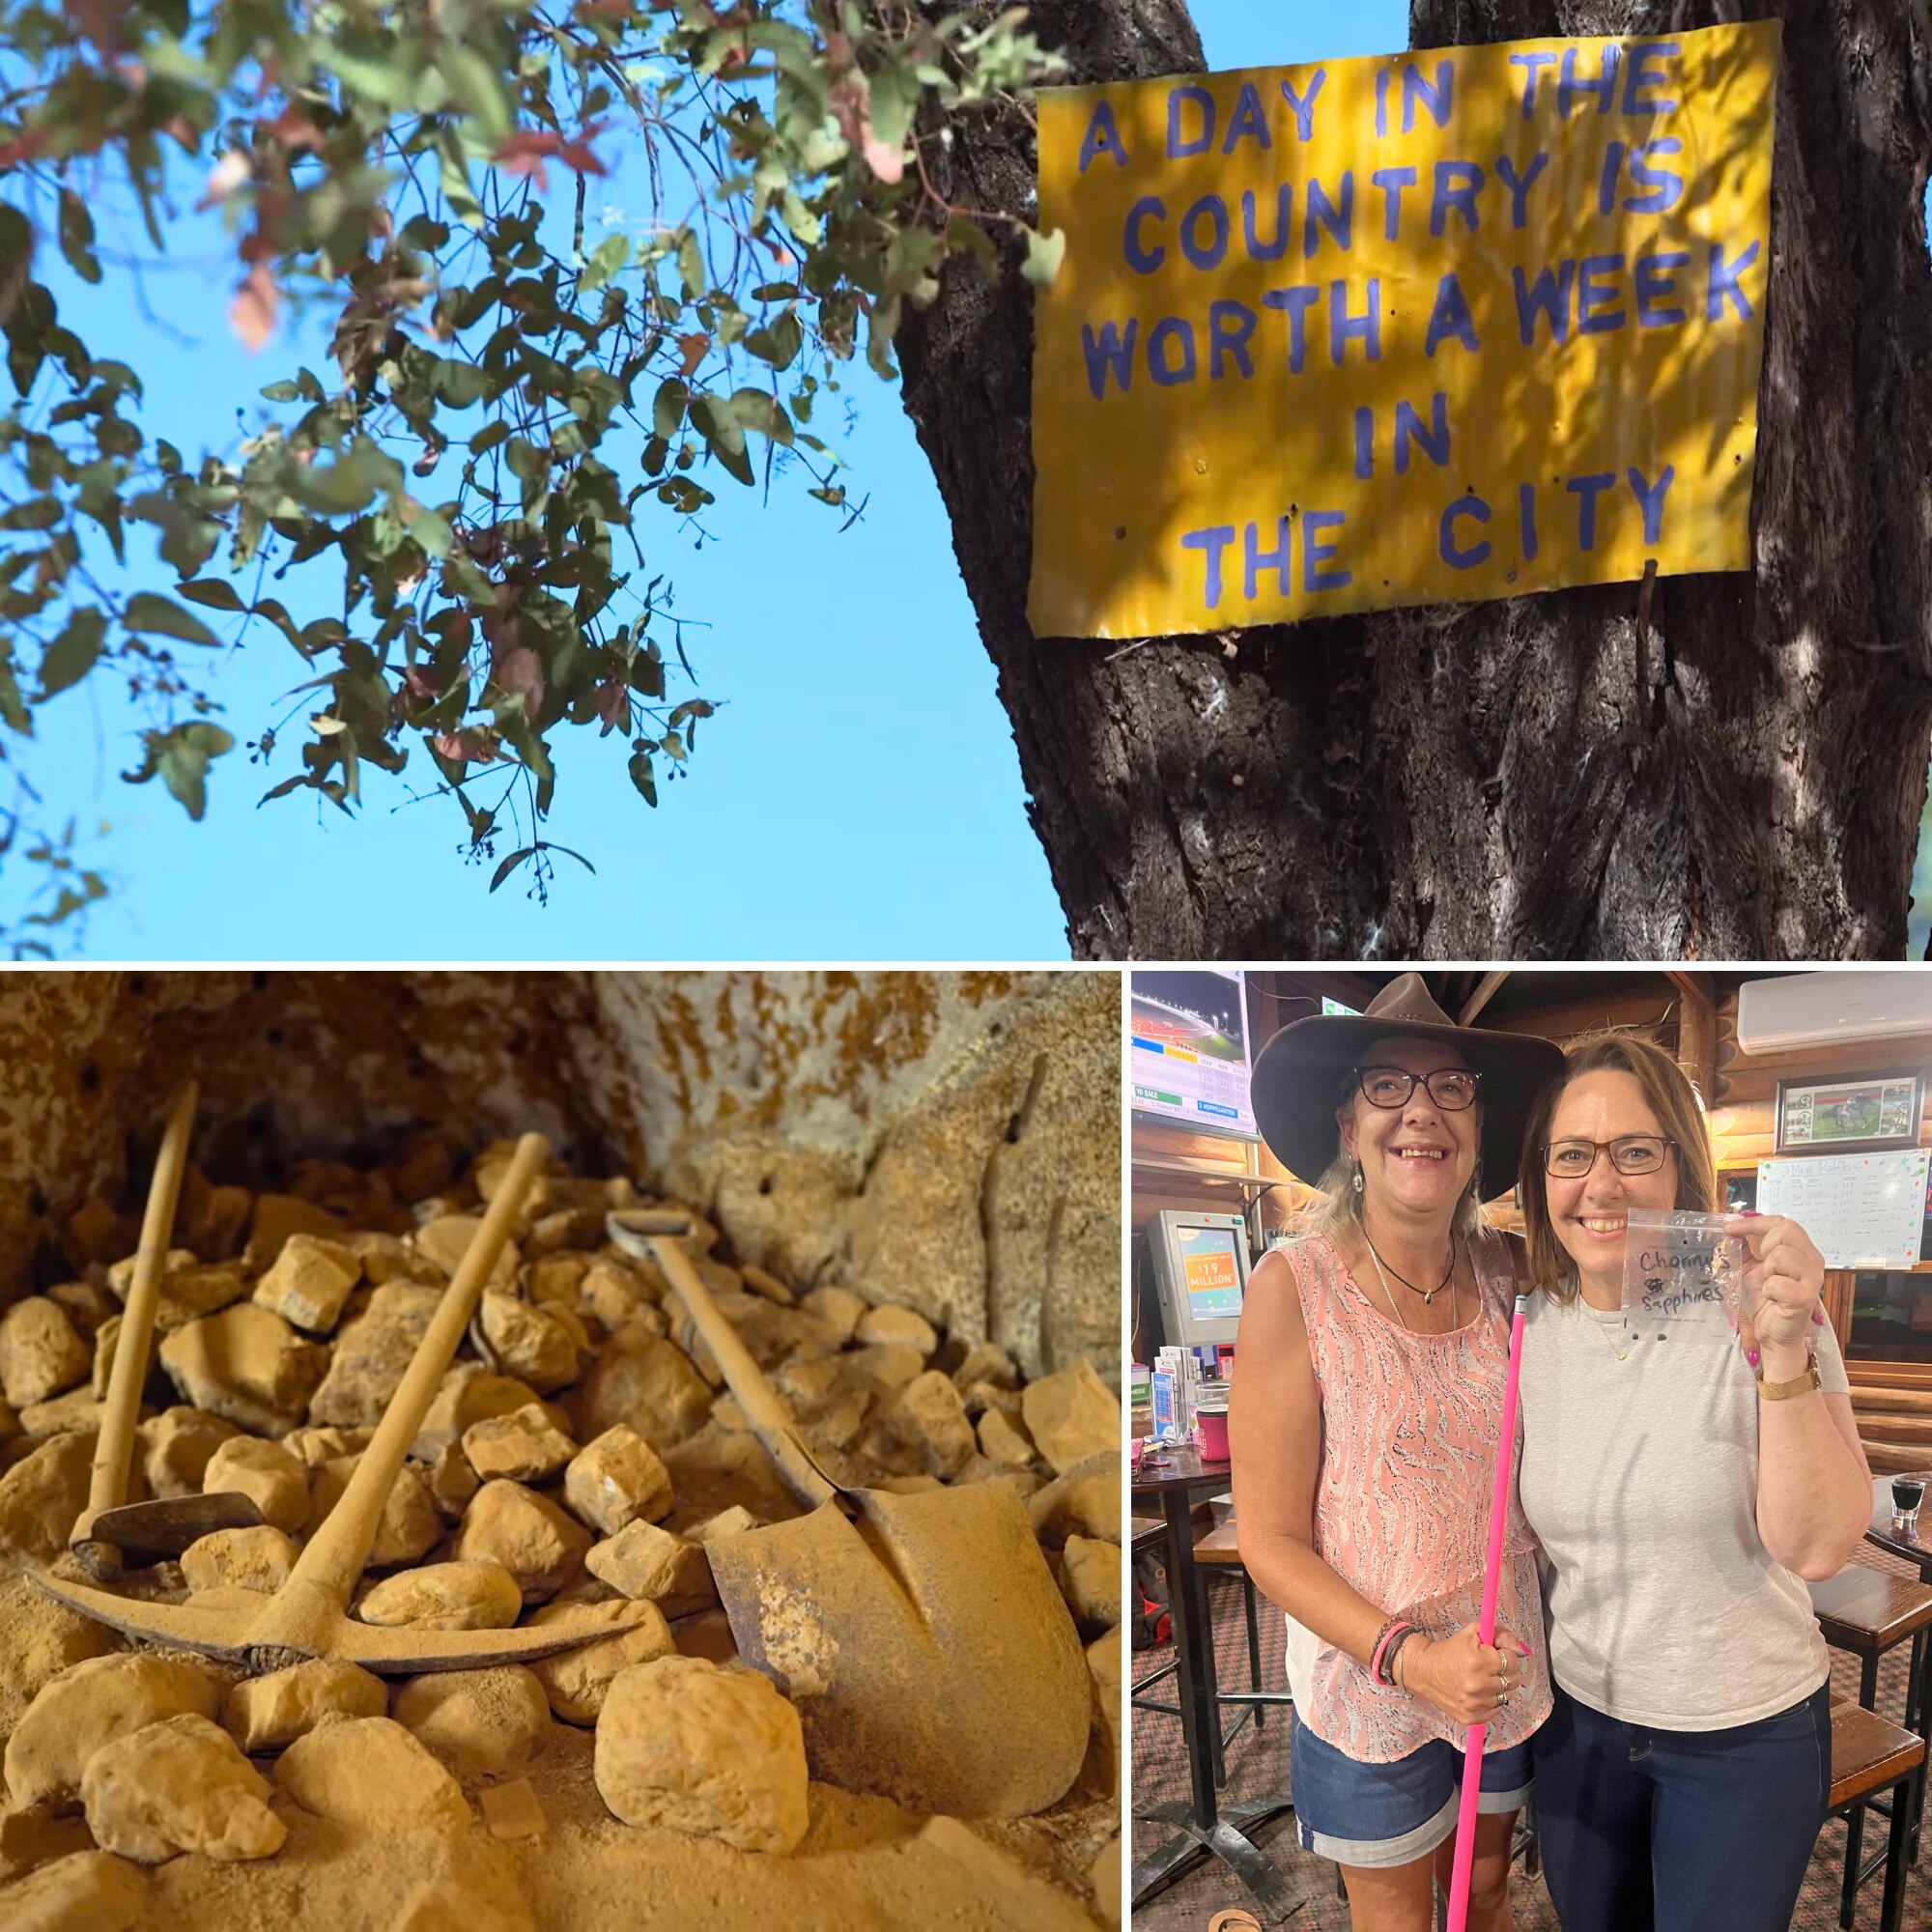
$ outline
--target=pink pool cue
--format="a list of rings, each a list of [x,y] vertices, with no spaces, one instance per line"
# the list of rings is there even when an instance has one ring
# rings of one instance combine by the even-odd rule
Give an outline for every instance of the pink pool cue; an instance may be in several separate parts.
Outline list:
[[[1516,1295],[1510,1341],[1499,1451],[1491,1520],[1479,1634],[1483,1645],[1493,1644],[1509,1490],[1527,1295]],[[1446,1932],[1465,1932],[1486,1724],[1477,1722],[1467,1730]]]

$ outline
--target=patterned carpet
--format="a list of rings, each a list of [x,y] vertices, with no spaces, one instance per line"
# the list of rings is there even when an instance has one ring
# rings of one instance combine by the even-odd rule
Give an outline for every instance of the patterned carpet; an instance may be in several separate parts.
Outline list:
[[[1285,1813],[1258,1831],[1256,1840],[1280,1868],[1298,1903],[1287,1921],[1297,1932],[1349,1932],[1349,1908],[1337,1895],[1335,1866],[1298,1848],[1293,1813]],[[1216,1913],[1230,1907],[1259,1913],[1254,1901],[1224,1864],[1211,1860],[1132,1914],[1133,1932],[1203,1932]],[[1178,1718],[1137,1710],[1130,1712],[1133,1810],[1186,1800],[1189,1782]],[[1250,1721],[1228,1748],[1226,1800],[1255,1799],[1288,1788],[1287,1712],[1276,1706],[1259,1732]],[[1821,1833],[1792,1923],[1792,1932],[1831,1932],[1836,1927],[1845,1836],[1844,1823],[1831,1819]],[[1247,1688],[1250,1676],[1239,1581],[1226,1574],[1209,1577],[1220,1681],[1226,1689]],[[1907,1932],[1932,1927],[1932,1796],[1927,1799],[1925,1844],[1907,1885],[1901,1924]],[[1525,1876],[1519,1862],[1511,1881],[1519,1932],[1560,1932],[1543,1879]],[[1895,1722],[1901,1720],[1909,1644],[1890,1651],[1880,1669],[1877,1710]],[[1264,1688],[1284,1689],[1280,1621],[1263,1600],[1260,1608]],[[1877,1872],[1859,1893],[1856,1932],[1874,1932],[1879,1922],[1883,1876]],[[1135,1818],[1132,1858],[1140,1862],[1168,1840],[1169,1829]],[[1833,1690],[1854,1700],[1858,1693],[1858,1659],[1833,1650]],[[1133,1654],[1133,1674],[1138,1680],[1173,1658],[1172,1646]],[[1903,1563],[1867,1544],[1855,1559],[1862,1565],[1915,1574]],[[1867,1811],[1863,1848],[1868,1856],[1882,1847],[1887,1821]],[[1171,1678],[1150,1693],[1162,1701],[1175,1701]],[[1223,1713],[1228,1723],[1239,1714],[1232,1706]]]

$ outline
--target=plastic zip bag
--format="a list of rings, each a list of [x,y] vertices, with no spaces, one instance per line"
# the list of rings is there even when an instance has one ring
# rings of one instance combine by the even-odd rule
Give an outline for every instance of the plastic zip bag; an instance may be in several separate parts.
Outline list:
[[[1742,1236],[1727,1230],[1727,1217],[1682,1210],[1631,1209],[1627,1214],[1622,1296],[1627,1332],[1645,1340],[1652,1338],[1694,1346],[1734,1347],[1738,1319],[1754,1313],[1754,1300],[1747,1287],[1747,1247]]]

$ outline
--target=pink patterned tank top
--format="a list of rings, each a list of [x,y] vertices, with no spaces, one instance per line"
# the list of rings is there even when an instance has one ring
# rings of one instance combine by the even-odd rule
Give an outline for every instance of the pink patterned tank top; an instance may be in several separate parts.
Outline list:
[[[1500,1232],[1480,1228],[1468,1239],[1481,1297],[1476,1318],[1445,1335],[1411,1335],[1387,1319],[1355,1285],[1327,1236],[1304,1237],[1285,1250],[1296,1280],[1321,1397],[1322,1450],[1314,1518],[1316,1552],[1367,1601],[1440,1638],[1479,1619],[1515,1287],[1508,1244]],[[1361,1762],[1391,1763],[1437,1737],[1462,1746],[1463,1731],[1426,1700],[1379,1684],[1349,1654],[1317,1641],[1307,1704],[1296,1715],[1317,1736]],[[1485,1729],[1485,1753],[1520,1744],[1548,1716],[1551,1700],[1534,1539],[1521,1513],[1513,1467],[1496,1622],[1532,1648],[1520,1685]]]

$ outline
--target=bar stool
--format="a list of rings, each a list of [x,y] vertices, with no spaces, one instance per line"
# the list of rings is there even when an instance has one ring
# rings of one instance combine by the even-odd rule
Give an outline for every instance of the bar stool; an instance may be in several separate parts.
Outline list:
[[[1847,1825],[1846,1866],[1839,1925],[1850,1927],[1858,1889],[1882,1864],[1885,1872],[1879,1932],[1900,1932],[1906,1875],[1911,1789],[1925,1761],[1926,1742],[1860,1705],[1834,1703],[1832,1712],[1832,1782],[1827,1815],[1844,1817]],[[1882,1792],[1889,1792],[1889,1825],[1886,1850],[1861,1862],[1863,1809]]]
[[[1222,1691],[1216,1684],[1212,1694],[1216,1705],[1232,1704],[1246,1707],[1231,1728],[1224,1731],[1216,1723],[1215,1775],[1217,1783],[1226,1783],[1224,1748],[1252,1718],[1258,1731],[1264,1727],[1267,1705],[1293,1702],[1289,1690],[1263,1690],[1257,1591],[1239,1554],[1235,1517],[1231,1512],[1215,1528],[1195,1540],[1194,1560],[1201,1569],[1204,1608],[1207,1605],[1208,1575],[1238,1575],[1243,1594],[1251,1686],[1246,1691]]]
[[[1166,1557],[1168,1538],[1165,1520],[1160,1518],[1132,1517],[1130,1520],[1130,1557],[1129,1581],[1133,1588],[1133,1569],[1140,1556],[1148,1550],[1158,1550]],[[1179,1671],[1179,1660],[1178,1655],[1144,1677],[1132,1680],[1128,1689],[1131,1708],[1151,1710],[1179,1717],[1179,1705],[1159,1703],[1142,1694]],[[1173,1573],[1171,1558],[1166,1559],[1163,1566],[1171,1583]]]
[[[1827,1643],[1860,1656],[1861,1664],[1860,1707],[1874,1710],[1879,1664],[1887,1652],[1909,1639],[1912,1647],[1908,1664],[1903,1723],[1923,1740],[1932,1728],[1927,1710],[1927,1658],[1932,1649],[1932,1590],[1910,1577],[1851,1564],[1831,1578],[1807,1584],[1813,1608]],[[1908,1855],[1916,1859],[1925,1778],[1922,1767],[1906,1800],[1909,1833]],[[1848,1876],[1840,1925],[1850,1928],[1854,1889]],[[1889,1802],[1871,1807],[1889,1814]]]

